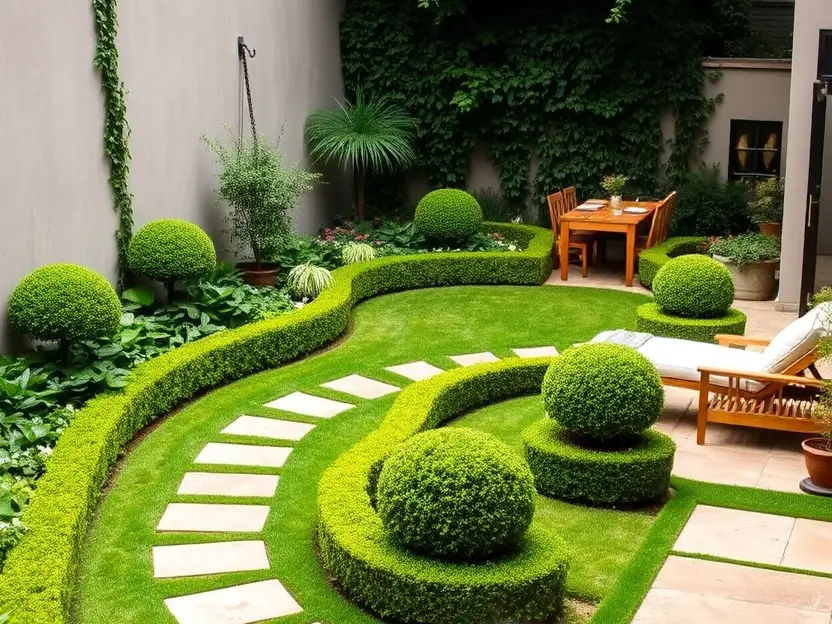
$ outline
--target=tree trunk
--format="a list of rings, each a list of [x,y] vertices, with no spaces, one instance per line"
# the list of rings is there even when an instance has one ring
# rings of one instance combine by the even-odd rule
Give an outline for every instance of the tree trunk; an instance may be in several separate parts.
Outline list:
[[[254,260],[254,269],[258,271],[262,270],[262,261],[261,252],[257,244],[253,240],[251,244]]]
[[[175,284],[174,280],[170,280],[166,282],[167,298],[167,302],[170,303],[174,300],[174,290]]]
[[[360,222],[364,221],[365,217],[365,182],[366,176],[363,170],[354,166],[354,200],[356,211],[357,221]]]

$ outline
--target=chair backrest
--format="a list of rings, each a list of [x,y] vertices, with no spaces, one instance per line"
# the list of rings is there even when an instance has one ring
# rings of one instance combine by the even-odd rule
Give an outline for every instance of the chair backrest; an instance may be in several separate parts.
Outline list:
[[[548,196],[547,199],[552,227],[552,231],[557,239],[559,228],[560,218],[566,211],[566,204],[563,192],[559,191]]]
[[[578,204],[576,188],[573,185],[564,189],[563,192],[567,212],[577,208]]]
[[[671,220],[676,204],[677,193],[674,191],[660,203],[654,213],[646,248],[650,248],[662,243],[667,239]]]

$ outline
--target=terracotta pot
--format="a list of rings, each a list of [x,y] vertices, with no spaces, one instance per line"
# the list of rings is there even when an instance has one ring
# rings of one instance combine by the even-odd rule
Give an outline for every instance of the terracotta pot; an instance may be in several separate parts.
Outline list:
[[[735,289],[735,298],[739,300],[764,301],[774,298],[775,272],[779,267],[780,259],[770,260],[758,263],[748,264],[741,267],[727,258],[715,254],[713,258],[726,265],[732,275]]]
[[[769,223],[759,223],[758,226],[761,233],[768,236],[778,236],[778,237],[782,235],[782,223],[767,222]]]
[[[832,488],[832,451],[826,450],[829,446],[829,441],[824,438],[811,438],[804,441],[802,445],[806,467],[812,482],[817,486],[824,488]]]
[[[280,269],[280,265],[265,263],[261,263],[261,269],[256,269],[253,262],[236,263],[236,266],[242,273],[243,280],[248,284],[258,287],[275,286],[275,281]]]

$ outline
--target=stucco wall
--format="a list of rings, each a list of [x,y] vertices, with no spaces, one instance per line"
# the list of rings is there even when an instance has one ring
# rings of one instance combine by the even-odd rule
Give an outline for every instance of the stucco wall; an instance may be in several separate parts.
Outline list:
[[[201,224],[216,238],[220,252],[227,247],[221,237],[223,210],[214,200],[216,166],[200,135],[222,136],[224,123],[239,129],[241,98],[235,37],[242,34],[258,56],[249,62],[259,131],[276,136],[283,126],[281,147],[289,159],[305,162],[302,127],[309,111],[331,104],[331,97],[342,95],[338,26],[343,0],[143,0],[119,4],[120,31],[118,40],[121,75],[128,90],[127,112],[132,131],[131,187],[137,226],[158,217],[181,217]],[[102,108],[99,79],[92,66],[95,41],[89,1],[16,0],[5,5],[0,26],[0,109],[5,113],[0,121],[0,183],[4,221],[0,231],[0,304],[0,350],[9,346],[4,304],[17,281],[31,269],[48,262],[63,261],[81,263],[114,278],[115,268],[114,217],[102,147]],[[338,174],[301,202],[294,221],[300,231],[314,231],[331,213],[344,212],[350,199]]]

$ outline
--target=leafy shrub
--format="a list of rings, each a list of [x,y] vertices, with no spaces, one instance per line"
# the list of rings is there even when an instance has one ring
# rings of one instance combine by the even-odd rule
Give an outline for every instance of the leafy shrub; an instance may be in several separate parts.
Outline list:
[[[352,264],[358,262],[363,262],[371,260],[375,258],[375,250],[371,245],[364,243],[349,243],[342,248],[342,258],[345,265]]]
[[[477,201],[481,208],[484,219],[488,221],[505,222],[509,222],[523,213],[523,207],[518,205],[510,200],[498,189],[490,187],[474,190],[471,193]]]
[[[680,187],[678,192],[677,205],[673,218],[671,230],[675,236],[707,236],[736,234],[748,230],[750,223],[746,206],[748,190],[744,183],[724,182],[718,164],[708,168],[704,166],[692,173]]]
[[[708,239],[704,237],[673,237],[661,244],[641,252],[638,261],[639,280],[647,289],[652,289],[655,276],[660,268],[673,258],[683,255],[699,253],[703,251]]]
[[[131,240],[128,250],[128,265],[131,271],[137,275],[167,284],[172,293],[172,282],[205,277],[216,267],[216,255],[213,243],[208,235],[197,225],[180,219],[160,219],[146,224],[138,230]]]
[[[456,241],[465,240],[481,230],[483,223],[482,210],[474,197],[465,191],[447,188],[433,191],[424,196],[417,206],[414,218],[417,231],[424,235],[428,240],[445,241]]]
[[[785,192],[785,180],[775,177],[758,182],[754,191],[754,198],[748,205],[750,217],[754,223],[781,223],[783,219]]]
[[[688,318],[713,318],[722,316],[729,310],[734,298],[734,283],[730,272],[723,264],[703,255],[694,254],[681,256],[671,260],[659,269],[653,281],[653,288],[655,300],[665,313]]]
[[[667,494],[676,446],[670,437],[652,429],[644,432],[628,448],[611,451],[582,448],[571,441],[567,432],[557,423],[547,418],[530,425],[523,433],[526,456],[535,478],[535,484],[539,492],[562,500],[602,506],[631,505],[657,499]]]
[[[118,328],[121,310],[118,297],[112,286],[103,276],[87,268],[71,264],[51,264],[37,269],[24,278],[16,287],[9,300],[9,320],[17,331],[39,340],[58,340],[66,343],[103,336],[111,336]]]
[[[546,374],[542,387],[542,394],[547,414],[572,434],[592,441],[607,442],[639,434],[657,421],[663,408],[664,394],[662,383],[656,368],[648,359],[631,348],[609,343],[593,343],[568,350],[552,362]]]
[[[637,330],[658,336],[691,340],[702,342],[714,342],[714,337],[719,334],[744,335],[747,320],[746,315],[737,309],[731,308],[723,316],[705,319],[692,319],[664,313],[656,303],[647,303],[637,307]]]
[[[712,256],[721,256],[740,266],[778,259],[780,257],[781,241],[780,237],[764,235],[760,233],[749,233],[734,237],[728,237],[715,240],[710,245],[707,251]]]
[[[385,462],[378,481],[377,508],[385,528],[397,542],[416,552],[447,559],[476,560],[504,551],[517,544],[530,525],[533,516],[535,494],[533,477],[526,464],[512,449],[489,434],[467,429],[440,429],[419,434],[398,447]]]
[[[287,280],[287,286],[292,295],[299,298],[303,298],[312,299],[318,296],[322,291],[333,283],[333,277],[331,272],[325,268],[319,267],[308,262],[294,267],[289,273]]]

